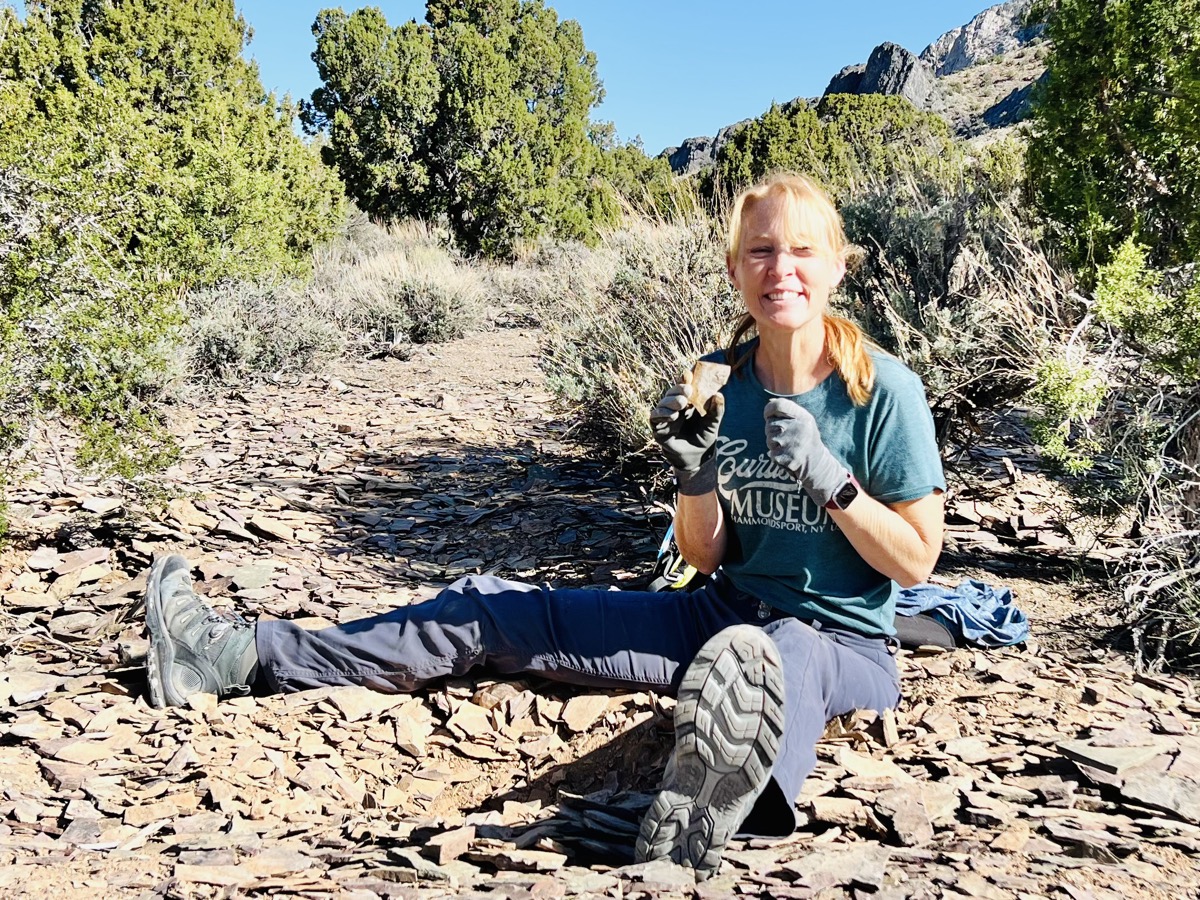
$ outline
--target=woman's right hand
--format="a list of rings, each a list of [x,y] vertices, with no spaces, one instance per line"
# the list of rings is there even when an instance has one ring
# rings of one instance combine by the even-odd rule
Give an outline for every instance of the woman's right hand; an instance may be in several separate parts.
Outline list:
[[[703,413],[690,404],[687,395],[692,373],[686,372],[681,376],[680,381],[669,389],[650,412],[651,430],[671,465],[683,476],[694,476],[712,456],[724,410],[723,394],[716,393],[709,402],[707,412]]]

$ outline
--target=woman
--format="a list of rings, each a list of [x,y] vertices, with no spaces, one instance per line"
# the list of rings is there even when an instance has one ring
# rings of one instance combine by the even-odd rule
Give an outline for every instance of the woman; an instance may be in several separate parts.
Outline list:
[[[941,546],[944,480],[920,381],[898,361],[866,346],[857,327],[828,313],[829,295],[844,276],[847,245],[837,212],[818,186],[800,176],[780,174],[742,193],[732,211],[727,261],[729,276],[746,303],[746,314],[724,358],[734,367],[733,377],[703,412],[688,405],[686,382],[673,386],[650,414],[654,434],[677,473],[680,494],[674,529],[684,558],[714,579],[691,594],[552,589],[481,576],[460,580],[429,602],[313,633],[283,621],[235,622],[219,617],[191,591],[187,563],[177,556],[156,562],[147,591],[150,690],[154,705],[182,704],[192,692],[245,693],[252,687],[288,691],[333,684],[360,684],[384,691],[415,690],[435,678],[462,674],[480,664],[500,673],[528,672],[585,686],[646,688],[677,693],[675,753],[636,842],[638,859],[670,858],[706,877],[716,871],[724,845],[735,832],[784,835],[795,827],[792,802],[815,763],[815,745],[828,719],[857,708],[886,709],[898,701],[898,675],[890,650],[896,588],[922,582],[931,572]]]

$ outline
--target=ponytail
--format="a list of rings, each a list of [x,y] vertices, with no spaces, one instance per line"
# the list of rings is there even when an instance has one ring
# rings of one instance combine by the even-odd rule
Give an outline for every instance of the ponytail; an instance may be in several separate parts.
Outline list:
[[[855,406],[863,406],[868,402],[874,384],[875,368],[867,349],[869,342],[860,327],[849,319],[840,316],[826,315],[824,319],[825,341],[827,358],[845,384],[849,397]]]

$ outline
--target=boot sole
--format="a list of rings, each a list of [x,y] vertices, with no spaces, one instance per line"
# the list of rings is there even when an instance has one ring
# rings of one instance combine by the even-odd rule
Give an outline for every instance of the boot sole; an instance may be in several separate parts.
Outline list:
[[[151,706],[159,709],[184,703],[183,698],[174,698],[164,678],[164,674],[169,675],[174,663],[174,653],[171,640],[166,633],[162,612],[162,601],[160,583],[162,571],[169,556],[155,560],[148,578],[145,599],[146,622],[150,641],[147,656],[147,679]]]
[[[743,625],[723,630],[703,646],[686,672],[680,688],[675,713],[676,743],[674,775],[652,803],[642,822],[635,849],[639,862],[664,858],[695,869],[698,881],[715,874],[724,848],[767,783],[780,744],[784,721],[784,681],[778,648],[757,626]]]

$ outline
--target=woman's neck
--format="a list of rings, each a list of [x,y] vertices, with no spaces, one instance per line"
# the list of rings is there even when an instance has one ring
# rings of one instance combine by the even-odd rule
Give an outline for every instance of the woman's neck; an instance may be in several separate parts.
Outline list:
[[[797,332],[778,333],[774,332],[761,333],[753,362],[755,373],[763,386],[772,393],[790,395],[802,394],[814,388],[834,371],[827,357],[823,322],[818,322],[816,327]]]

